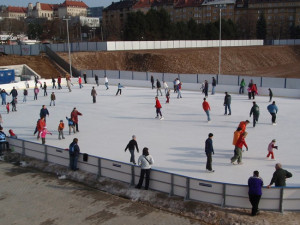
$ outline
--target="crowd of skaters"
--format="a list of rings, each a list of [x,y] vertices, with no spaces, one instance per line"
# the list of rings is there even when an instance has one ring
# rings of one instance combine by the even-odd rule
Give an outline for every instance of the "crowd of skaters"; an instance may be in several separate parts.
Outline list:
[[[231,159],[232,165],[236,160],[241,166],[242,162],[242,149],[244,145],[248,152],[248,147],[245,140],[247,136],[246,127],[250,122],[247,120],[241,122],[234,134],[233,146],[235,146],[234,151],[234,155]],[[40,113],[40,118],[37,123],[38,138],[42,137],[42,143],[45,144],[47,134],[53,135],[47,130],[46,123],[46,116],[49,116],[49,113],[45,106],[43,106]],[[143,171],[143,176],[146,175],[146,189],[148,189],[150,176],[150,170],[153,160],[152,156],[148,157],[151,160],[147,160],[147,156],[149,155],[148,148],[144,147],[142,158],[138,160],[138,165],[144,165],[144,169],[149,171]],[[208,138],[205,143],[205,150],[207,157],[207,161],[206,168],[208,172],[215,172],[212,168],[212,154],[214,154],[213,146],[212,142],[213,134],[209,133]],[[75,107],[71,113],[70,118],[66,117],[69,127],[69,135],[73,129],[73,133],[79,132],[78,125],[78,116],[82,115]],[[156,80],[156,94],[155,98],[156,118],[164,119],[161,110],[162,106],[157,96],[163,96],[161,89],[162,86],[158,78]],[[207,116],[207,120],[211,122],[210,113],[210,106],[207,100],[208,96],[209,84],[206,79],[202,86],[202,91],[205,95],[202,106]],[[14,100],[17,100],[18,92],[14,87],[9,94],[5,90],[1,90],[2,105],[6,103],[6,97],[7,95],[12,95],[12,106]],[[254,100],[250,113],[250,118],[253,114],[253,126],[254,128],[259,118],[259,107]],[[225,110],[224,115],[231,115],[231,97],[229,93],[225,91],[224,104]],[[256,84],[251,80],[248,86],[248,99],[254,99],[257,94],[258,94]],[[276,126],[276,116],[278,109],[274,101],[268,106],[268,110],[272,117],[272,124]],[[174,93],[177,93],[177,98],[182,98],[181,92],[182,86],[182,82],[177,78],[173,81],[174,89]],[[38,83],[44,91],[44,96],[47,96],[47,86],[45,81],[43,86],[37,79],[34,91],[34,99],[37,100],[37,96],[39,92]],[[273,149],[279,149],[275,144],[276,140],[272,140],[268,147],[268,153],[267,157],[271,156],[272,159],[274,159]],[[163,86],[166,98],[166,103],[170,102],[170,90],[167,83],[163,80]],[[58,127],[59,139],[64,139],[64,133],[63,135],[64,125],[63,120],[60,120]],[[130,148],[129,143],[125,150],[125,151],[129,148],[131,155],[130,163],[136,164],[134,157],[134,148]],[[73,85],[69,75],[66,76],[67,87],[70,93]],[[216,80],[213,76],[212,81],[212,91],[211,95],[214,95],[217,84]],[[93,98],[93,103],[96,103],[96,99],[97,93],[94,86],[92,88],[91,95]],[[240,85],[240,94],[244,93],[245,82],[243,78]],[[75,170],[79,169],[74,164],[76,160],[76,156],[70,164],[71,169]],[[53,91],[51,95],[50,107],[53,103],[55,107],[55,95]],[[107,76],[104,76],[104,82],[107,91],[109,89]],[[124,87],[119,83],[116,95],[121,94],[121,89]],[[24,94],[23,102],[26,102],[26,98],[29,90],[25,89],[23,94]],[[56,80],[52,77],[52,89],[56,89]],[[83,88],[81,77],[78,77],[79,89]],[[59,77],[57,82],[58,84],[58,89],[62,89],[61,84],[61,77]],[[74,138],[74,139],[70,146],[73,145],[78,145],[78,139]],[[153,75],[151,77],[152,90],[155,88]],[[99,79],[97,75],[95,75],[95,81],[97,86],[99,86]],[[272,100],[273,94],[271,89],[269,89],[270,102]],[[141,188],[142,183],[141,179],[136,188]],[[85,84],[87,82],[85,73],[83,76]],[[138,150],[135,136],[131,139],[135,141],[137,150]],[[75,152],[80,152],[80,150],[75,150]],[[72,152],[70,151],[70,161]],[[13,106],[15,110],[15,112],[17,107]]]

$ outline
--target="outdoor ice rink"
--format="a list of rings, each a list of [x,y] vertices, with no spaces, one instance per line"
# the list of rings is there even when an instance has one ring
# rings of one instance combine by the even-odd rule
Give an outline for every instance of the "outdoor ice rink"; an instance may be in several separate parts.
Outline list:
[[[115,96],[117,86],[112,86],[106,91],[103,84],[96,88],[98,95],[96,104],[92,104],[91,90],[93,85],[89,84],[80,89],[75,83],[70,94],[65,86],[60,90],[54,89],[56,96],[56,106],[49,106],[52,89],[48,86],[48,96],[44,98],[42,89],[37,101],[33,101],[33,90],[30,89],[27,103],[22,103],[23,91],[19,89],[17,112],[11,112],[7,114],[4,106],[1,107],[4,131],[7,135],[9,129],[13,129],[18,138],[40,143],[33,134],[42,105],[46,105],[50,113],[47,119],[47,129],[54,134],[46,137],[46,144],[67,149],[73,138],[78,137],[81,152],[106,158],[129,163],[130,154],[124,150],[132,135],[136,135],[140,151],[135,155],[136,160],[142,151],[143,147],[147,147],[155,162],[153,168],[169,172],[202,179],[237,184],[247,184],[248,179],[254,170],[259,170],[265,184],[268,185],[275,170],[274,165],[278,162],[282,163],[283,167],[293,173],[293,177],[287,180],[287,186],[300,186],[300,179],[298,175],[300,171],[300,145],[299,124],[300,99],[274,98],[279,109],[277,116],[277,126],[271,125],[271,117],[266,108],[269,103],[267,96],[257,96],[255,100],[260,108],[260,117],[257,125],[254,129],[249,114],[252,104],[252,100],[248,100],[247,96],[232,94],[232,116],[224,116],[224,93],[211,94],[207,99],[211,107],[211,123],[208,123],[206,115],[202,108],[203,94],[199,92],[185,91],[183,83],[182,99],[177,99],[177,94],[171,92],[170,104],[165,104],[165,96],[159,96],[162,106],[162,112],[165,119],[161,121],[154,118],[156,115],[154,107],[155,103],[156,89],[151,90],[149,81],[149,88],[125,87],[121,96]],[[233,155],[234,146],[232,144],[233,133],[241,120],[250,120],[247,130],[248,134],[246,141],[249,147],[249,151],[243,153],[243,165],[232,165],[229,160]],[[205,141],[210,132],[214,134],[213,143],[215,152],[212,165],[216,173],[207,173],[205,169],[206,164]],[[75,106],[84,116],[79,116],[79,133],[69,135],[66,116],[70,117],[70,113]],[[268,144],[275,138],[280,149],[274,150],[276,161],[266,158]],[[66,139],[58,140],[57,126],[62,118],[64,120],[65,128],[64,132]],[[11,96],[7,96],[7,100],[11,101]]]

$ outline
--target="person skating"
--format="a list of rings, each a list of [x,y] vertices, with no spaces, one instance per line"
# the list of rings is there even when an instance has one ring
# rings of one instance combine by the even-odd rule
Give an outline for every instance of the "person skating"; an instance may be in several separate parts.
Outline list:
[[[255,99],[255,95],[257,95],[257,89],[256,84],[253,84],[251,88],[251,95],[253,99]]]
[[[229,112],[228,115],[231,115],[231,95],[228,94],[228,92],[225,92],[224,103],[225,108],[225,112],[224,115],[227,115],[227,108]]]
[[[14,86],[10,93],[11,96],[12,94],[12,98],[16,98],[18,95],[18,93],[16,89],[15,88]]]
[[[99,85],[99,80],[98,75],[95,75],[95,81],[97,85],[98,87]]]
[[[80,89],[83,87],[82,83],[82,79],[79,75],[78,80],[78,82]]]
[[[25,88],[23,92],[23,102],[26,102],[27,100],[28,92],[29,91]]]
[[[50,102],[50,107],[52,104],[52,102],[54,107],[55,105],[55,103],[56,97],[54,92],[53,91],[50,97],[51,101]]]
[[[179,82],[177,85],[177,98],[182,98],[181,92],[182,86],[182,82]],[[179,81],[179,80],[178,79],[178,81]]]
[[[211,133],[209,133],[208,137],[205,142],[205,152],[207,157],[206,170],[206,171],[211,172],[215,172],[212,168],[212,154],[214,154],[213,144],[212,137],[213,139],[213,134]]]
[[[74,123],[74,124],[76,128],[76,132],[79,132],[78,125],[78,116],[82,116],[82,112],[81,114],[76,108],[75,106],[73,110],[71,113],[71,118]]]
[[[109,88],[108,83],[108,79],[106,75],[104,77],[104,81],[106,88],[107,91]]]
[[[72,85],[70,76],[67,74],[66,77],[67,89],[68,87],[69,92],[73,91],[71,89],[71,85]]]
[[[275,101],[273,101],[272,104],[268,105],[267,109],[271,115],[272,117],[272,124],[275,125],[276,125],[276,115],[278,111],[278,107],[276,105]]]
[[[233,136],[233,140],[232,144],[235,146],[241,134],[242,128],[240,127],[238,127],[236,131],[235,131]]]
[[[10,108],[10,103],[7,103],[6,106],[7,114],[9,114]]]
[[[269,142],[268,149],[268,153],[266,157],[269,158],[270,155],[271,157],[271,159],[275,159],[273,149],[277,149],[278,151],[278,146],[275,146],[276,141],[274,138],[271,142],[270,144]]]
[[[170,90],[168,90],[168,92],[166,94],[166,99],[167,99],[166,103],[169,103],[170,95]]]
[[[96,103],[96,99],[97,93],[93,85],[91,92],[91,95],[93,99],[93,103]]]
[[[71,135],[71,130],[73,130],[74,135],[76,132],[74,123],[71,118],[66,117],[67,121],[68,121],[69,131],[69,135]]]
[[[43,117],[39,119],[37,123],[36,129],[38,134],[37,137],[38,140],[40,137],[40,132],[44,129],[42,128],[46,127],[46,122],[44,117]]]
[[[2,105],[6,105],[6,96],[10,95],[4,90],[6,89],[2,89],[1,91]]]
[[[138,159],[138,165],[141,166],[141,171],[139,181],[135,188],[139,189],[141,188],[143,183],[144,177],[146,174],[145,185],[145,190],[148,190],[149,186],[150,177],[151,167],[154,163],[153,157],[149,154],[149,151],[147,147],[146,147],[144,148],[143,149],[143,153]]]
[[[158,101],[158,97],[155,97],[156,103],[155,102],[156,114],[157,116],[154,118],[159,118],[159,114],[160,116],[160,120],[162,120],[165,118],[162,116],[161,109],[162,107],[159,100]]]
[[[248,99],[251,100],[252,95],[251,88],[248,87],[247,92],[248,90]]]
[[[235,146],[234,152],[234,156],[231,159],[231,163],[234,164],[234,163],[237,159],[238,164],[243,164],[242,161],[242,150],[243,146],[245,146],[248,152],[248,147],[246,143],[245,139],[247,135],[247,132],[245,132],[241,134]]]
[[[16,104],[17,106],[17,98],[13,98],[11,102],[12,108],[12,112],[15,111],[17,111]]]
[[[209,85],[207,80],[205,80],[204,85],[204,92],[206,99],[208,97],[208,93]]]
[[[154,78],[152,74],[150,80],[152,87],[153,90],[155,88],[154,83]]]
[[[249,197],[249,200],[252,206],[251,216],[255,216],[259,214],[259,208],[258,208],[262,193],[263,181],[261,177],[259,177],[259,173],[258,171],[254,171],[253,174],[253,176],[248,179],[248,185],[249,189],[248,193]]]
[[[52,77],[52,89],[54,89],[55,88],[56,90],[56,81],[54,77]]]
[[[217,82],[214,76],[212,79],[212,93],[210,94],[214,95],[215,93],[215,89],[217,85]]]
[[[43,105],[41,110],[40,111],[40,118],[44,117],[45,119],[46,122],[46,116],[50,117],[49,116],[49,112],[46,106],[44,105]]]
[[[250,123],[249,120],[245,120],[247,121],[242,121],[240,122],[238,127],[242,128],[241,129],[241,134],[245,132],[246,130],[247,125]]]
[[[78,170],[77,166],[78,160],[80,153],[80,149],[78,143],[78,139],[76,138],[74,138],[72,142],[69,146],[69,150],[70,164],[70,169],[74,171],[77,171]]]
[[[260,111],[259,112],[259,107],[256,103],[255,101],[254,101],[250,111],[250,118],[253,113],[253,126],[254,128],[257,122],[258,122]]]
[[[137,152],[139,152],[138,144],[137,143],[135,134],[134,136],[133,134],[132,138],[127,145],[125,149],[125,153],[127,149],[129,149],[130,155],[130,162],[134,164],[134,165],[136,164],[134,152],[134,151],[136,147]]]
[[[63,120],[60,120],[60,122],[58,126],[58,131],[59,135],[58,138],[59,140],[64,139],[65,139],[63,132],[64,128],[64,125]]]
[[[275,166],[276,171],[273,174],[270,184],[266,187],[269,188],[275,183],[275,187],[285,187],[286,185],[286,180],[287,178],[291,178],[293,175],[289,171],[282,169],[282,165],[279,163],[278,162]]]
[[[210,109],[211,111],[209,103],[206,101],[206,97],[205,99],[204,97],[202,105],[203,109],[205,112],[206,113],[208,122],[211,121],[210,116]]]
[[[240,94],[244,94],[244,91],[246,84],[243,78],[240,83],[239,95]]]
[[[45,81],[43,87],[44,92],[44,96],[47,96],[47,85]]]
[[[123,86],[119,83],[118,84],[118,89],[116,95],[117,97],[118,93],[120,93],[121,96]]]
[[[157,95],[158,96],[159,91],[162,97],[161,84],[159,80],[158,78],[156,81]]]
[[[61,84],[61,76],[58,76],[57,82],[58,84],[58,89],[62,89]]]
[[[85,84],[87,84],[87,76],[85,72],[83,75],[83,76]]]
[[[180,82],[179,78],[176,78],[175,81],[176,93],[178,92],[178,86]]]
[[[167,95],[168,91],[168,85],[166,81],[163,81],[163,87],[165,91],[165,95]]]
[[[34,92],[34,100],[37,100],[37,98],[39,91],[39,87],[38,89],[37,85],[35,85]]]
[[[269,87],[268,91],[269,89],[269,102],[271,102],[273,97],[273,93],[271,89]]]
[[[42,144],[45,144],[46,142],[46,135],[48,134],[52,135],[52,133],[47,130],[47,127],[44,127],[40,133],[41,138],[42,140]]]

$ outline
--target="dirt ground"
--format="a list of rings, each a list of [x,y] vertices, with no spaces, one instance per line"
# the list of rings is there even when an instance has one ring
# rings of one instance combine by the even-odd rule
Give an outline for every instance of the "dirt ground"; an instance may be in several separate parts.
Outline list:
[[[160,50],[126,51],[96,52],[80,52],[72,54],[72,61],[76,68],[80,70],[88,69],[99,70],[116,70],[143,71],[193,74],[197,73],[204,74],[218,74],[219,48],[199,48],[197,49],[182,49]],[[266,76],[279,77],[300,77],[300,46],[255,46],[251,47],[222,47],[222,61],[221,74],[236,75]],[[59,53],[64,59],[68,59],[67,53]]]

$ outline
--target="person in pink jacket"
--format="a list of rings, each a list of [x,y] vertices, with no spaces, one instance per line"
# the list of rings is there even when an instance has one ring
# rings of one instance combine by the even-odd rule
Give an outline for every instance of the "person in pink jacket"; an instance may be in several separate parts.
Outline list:
[[[42,140],[42,144],[45,144],[46,142],[46,135],[48,134],[52,135],[52,133],[47,130],[47,127],[44,127],[42,131],[41,130],[40,135]]]

